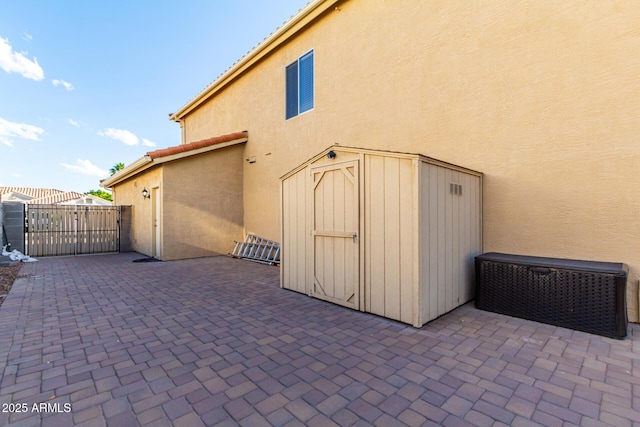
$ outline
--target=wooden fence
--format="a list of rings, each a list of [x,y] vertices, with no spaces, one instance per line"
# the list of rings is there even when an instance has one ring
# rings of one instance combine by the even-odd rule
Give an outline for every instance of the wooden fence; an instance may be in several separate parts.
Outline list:
[[[118,252],[120,248],[120,206],[51,205],[27,204],[25,208],[25,253],[31,256],[73,255],[99,253]]]

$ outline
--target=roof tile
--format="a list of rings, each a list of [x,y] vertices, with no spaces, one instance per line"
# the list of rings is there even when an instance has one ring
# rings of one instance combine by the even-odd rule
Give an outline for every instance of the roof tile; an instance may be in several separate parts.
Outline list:
[[[83,197],[83,194],[77,192],[71,191],[66,192],[62,192],[55,194],[50,195],[43,197],[33,199],[26,202],[26,203],[31,204],[57,204],[70,201],[79,199]]]
[[[55,194],[63,193],[63,191],[55,189],[43,188],[21,187],[16,187],[0,186],[0,194],[6,194],[14,192],[18,193],[34,198],[39,198],[49,196]]]
[[[152,160],[159,158],[173,155],[203,148],[214,145],[232,141],[238,139],[247,138],[248,133],[245,131],[210,138],[208,139],[170,147],[149,152],[147,154]]]

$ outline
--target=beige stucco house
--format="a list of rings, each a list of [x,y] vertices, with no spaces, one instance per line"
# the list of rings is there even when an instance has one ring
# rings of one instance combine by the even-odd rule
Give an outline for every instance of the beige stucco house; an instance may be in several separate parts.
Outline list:
[[[638,321],[638,284],[640,265],[637,186],[640,181],[640,55],[640,8],[633,2],[454,1],[314,0],[170,117],[182,128],[182,145],[248,130],[241,143],[139,169],[132,165],[102,184],[113,189],[116,204],[134,204],[134,246],[140,251],[168,259],[214,252],[228,252],[245,231],[275,240],[281,240],[281,178],[332,145],[418,154],[482,172],[482,250],[541,256],[620,262],[629,264],[627,298],[630,321]],[[187,216],[197,222],[191,228],[185,223],[170,227],[168,220]],[[163,233],[153,232],[152,214],[162,217]],[[183,239],[179,249],[170,249],[178,237]],[[140,193],[146,187],[152,199],[143,199]],[[203,202],[219,193],[219,202]]]

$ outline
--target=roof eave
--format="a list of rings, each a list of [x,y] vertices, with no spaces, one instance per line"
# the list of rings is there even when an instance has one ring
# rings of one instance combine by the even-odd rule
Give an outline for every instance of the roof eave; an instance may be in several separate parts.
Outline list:
[[[249,68],[276,49],[296,34],[307,25],[341,0],[312,0],[295,15],[221,75],[194,98],[174,113],[169,115],[169,119],[178,122],[182,120],[185,116],[205,102],[235,79]]]
[[[178,153],[171,155],[156,158],[152,160],[154,164],[159,164],[168,162],[196,155],[215,150],[246,142],[248,141],[248,137],[244,137],[221,143],[219,143],[196,149]]]
[[[115,185],[145,170],[154,165],[152,160],[146,155],[122,169],[110,177],[105,179],[100,182],[100,186],[104,188],[111,188]]]
[[[104,188],[110,188],[146,170],[153,166],[180,159],[193,156],[204,153],[247,142],[248,136],[243,137],[232,140],[214,144],[204,147],[152,159],[148,154],[129,165],[110,177],[101,181],[100,186]]]

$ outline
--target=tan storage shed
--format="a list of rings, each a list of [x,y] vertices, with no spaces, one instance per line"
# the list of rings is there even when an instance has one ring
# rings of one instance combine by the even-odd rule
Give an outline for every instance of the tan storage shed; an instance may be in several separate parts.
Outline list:
[[[281,287],[355,309],[383,316],[419,327],[474,298],[474,257],[482,252],[482,174],[478,172],[419,155],[333,146],[298,167],[281,178],[282,226]]]

